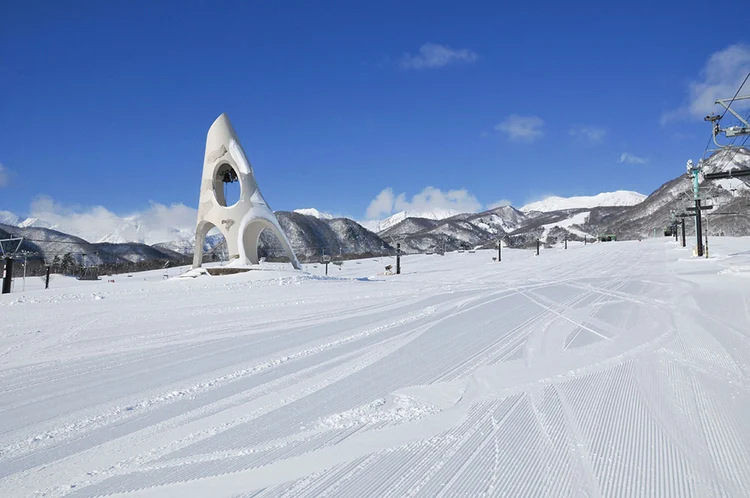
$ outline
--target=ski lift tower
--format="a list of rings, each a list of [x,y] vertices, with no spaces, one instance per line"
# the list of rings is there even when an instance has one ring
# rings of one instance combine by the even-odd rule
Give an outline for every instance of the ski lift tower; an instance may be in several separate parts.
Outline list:
[[[99,273],[99,268],[92,258],[89,258],[90,264],[86,264],[86,256],[85,252],[82,256],[82,266],[81,271],[77,278],[78,280],[87,281],[91,281],[100,280]],[[94,254],[98,258],[98,252]]]
[[[735,139],[741,136],[750,136],[750,123],[732,108],[732,104],[736,102],[750,100],[750,95],[740,96],[736,95],[732,98],[721,99],[715,100],[715,105],[720,105],[725,109],[721,116],[714,114],[705,117],[704,120],[712,124],[712,137],[714,144],[721,150],[732,149],[736,150],[740,148],[730,144],[720,144],[717,139],[718,134],[723,134],[728,139]],[[750,169],[733,169],[729,171],[707,173],[703,174],[703,158],[697,165],[693,166],[692,161],[688,161],[687,170],[693,177],[693,187],[695,203],[695,209],[688,209],[695,212],[696,233],[698,245],[698,256],[703,256],[703,246],[701,240],[701,209],[699,191],[699,175],[706,181],[746,176],[750,176]],[[722,128],[720,122],[728,112],[740,121],[740,125]],[[739,95],[742,86],[736,91]]]
[[[732,147],[731,145],[722,145],[717,140],[717,136],[723,133],[727,139],[750,135],[750,124],[746,118],[744,118],[731,107],[734,102],[750,100],[750,94],[743,96],[736,96],[730,99],[719,99],[715,101],[715,105],[721,105],[725,109],[721,116],[712,113],[704,118],[704,120],[712,123],[712,135],[714,143],[721,149]],[[720,126],[720,121],[728,111],[730,113],[739,120],[740,124],[723,128]]]
[[[688,210],[695,210],[695,227],[697,243],[696,250],[699,257],[703,256],[702,230],[701,223],[701,201],[699,188],[703,165],[703,160],[699,160],[698,164],[694,164],[692,160],[688,160],[686,167],[688,174],[693,178],[693,198],[695,206],[694,208],[688,208]]]
[[[678,240],[677,229],[677,222],[676,218],[677,214],[676,210],[672,209],[673,210],[670,210],[671,221],[671,225],[672,235],[674,235],[676,241]]]
[[[13,275],[13,263],[19,252],[23,241],[23,237],[18,238],[0,239],[0,258],[2,262],[2,286],[1,294],[6,294],[11,292],[11,287]]]

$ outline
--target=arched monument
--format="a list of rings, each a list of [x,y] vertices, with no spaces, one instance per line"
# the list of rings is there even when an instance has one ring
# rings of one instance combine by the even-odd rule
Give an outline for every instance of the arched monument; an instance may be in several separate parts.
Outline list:
[[[214,122],[208,131],[201,184],[196,233],[193,268],[201,267],[203,256],[203,247],[207,233],[215,226],[220,230],[225,239],[230,260],[238,260],[240,264],[258,264],[258,244],[260,235],[263,230],[269,230],[279,240],[294,268],[300,269],[299,263],[275,215],[264,199],[256,182],[253,171],[227,115],[222,113]],[[239,182],[240,188],[239,200],[231,206],[227,206],[223,184]]]

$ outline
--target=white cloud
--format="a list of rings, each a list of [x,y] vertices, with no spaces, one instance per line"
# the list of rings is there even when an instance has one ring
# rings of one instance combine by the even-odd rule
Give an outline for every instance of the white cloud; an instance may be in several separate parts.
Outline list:
[[[366,219],[378,219],[392,214],[395,197],[391,188],[386,188],[379,193],[369,204],[366,210]]]
[[[502,199],[495,202],[488,204],[486,208],[489,209],[494,209],[500,207],[513,205],[511,201],[506,199]]]
[[[587,125],[583,125],[579,126],[575,126],[570,129],[569,136],[587,141],[593,144],[602,142],[608,131],[600,127]]]
[[[467,49],[453,49],[444,45],[427,43],[421,46],[418,54],[412,54],[406,53],[398,60],[398,64],[403,68],[408,69],[417,69],[438,68],[457,63],[470,63],[474,62],[478,59],[478,55],[472,51]]]
[[[184,231],[189,234],[194,230],[198,211],[181,203],[168,206],[153,202],[145,210],[122,216],[116,214],[101,206],[66,206],[58,203],[48,196],[39,196],[31,203],[29,216],[39,219],[52,225],[55,229],[78,236],[90,242],[95,242],[115,234],[119,240],[152,244],[172,240],[179,231]]]
[[[723,112],[723,108],[714,104],[717,99],[732,98],[740,85],[750,71],[750,45],[736,44],[714,53],[710,56],[701,72],[700,80],[690,82],[688,86],[688,98],[686,103],[678,108],[664,113],[661,118],[662,125],[678,119],[689,118],[702,118],[712,112],[718,113]],[[740,91],[739,95],[744,95],[750,93],[750,79]],[[733,108],[741,108],[750,105],[748,101],[733,104]]]
[[[9,171],[1,162],[0,164],[0,187],[4,187],[8,185],[10,181],[10,178]]]
[[[618,160],[618,163],[639,164],[644,164],[648,161],[644,158],[639,157],[626,152],[623,152]]]
[[[544,122],[541,118],[534,116],[521,116],[513,114],[495,126],[495,130],[507,134],[509,140],[531,142],[544,135],[542,129]]]
[[[367,219],[371,220],[386,217],[396,212],[404,211],[425,212],[431,212],[445,210],[454,210],[458,212],[476,212],[483,206],[474,195],[463,189],[445,191],[429,186],[408,200],[406,193],[394,194],[392,188],[387,188],[380,192],[369,204],[366,213]]]

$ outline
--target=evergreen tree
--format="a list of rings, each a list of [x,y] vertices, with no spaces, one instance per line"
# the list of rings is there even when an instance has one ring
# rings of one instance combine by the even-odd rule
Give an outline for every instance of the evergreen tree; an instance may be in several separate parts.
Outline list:
[[[70,275],[75,269],[76,264],[71,254],[67,252],[63,257],[60,265],[62,272],[66,275]]]

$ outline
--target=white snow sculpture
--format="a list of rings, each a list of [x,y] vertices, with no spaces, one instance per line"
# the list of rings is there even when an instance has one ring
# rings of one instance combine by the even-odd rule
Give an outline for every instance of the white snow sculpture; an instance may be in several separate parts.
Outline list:
[[[221,114],[208,130],[198,210],[193,268],[198,268],[202,265],[204,243],[208,231],[215,226],[220,230],[225,239],[230,260],[238,259],[241,264],[258,264],[258,242],[262,230],[270,230],[280,242],[295,269],[300,269],[299,263],[275,215],[265,201],[255,180],[252,168],[245,155],[227,114]],[[231,206],[227,206],[224,190],[224,183],[238,181],[241,191],[239,200]]]

